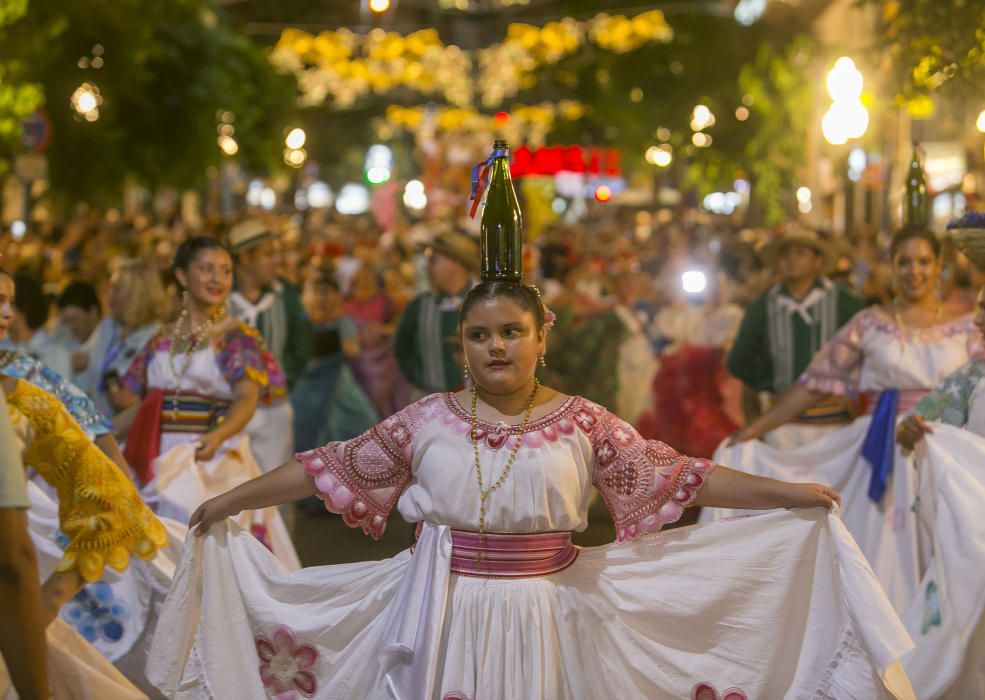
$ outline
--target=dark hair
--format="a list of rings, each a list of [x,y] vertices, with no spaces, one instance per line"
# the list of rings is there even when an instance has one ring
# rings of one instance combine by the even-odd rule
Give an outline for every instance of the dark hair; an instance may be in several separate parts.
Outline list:
[[[0,276],[5,276],[13,280],[13,275],[7,271],[7,270],[2,267],[0,267]]]
[[[535,287],[511,281],[482,281],[468,292],[460,308],[459,325],[462,325],[470,310],[477,303],[504,297],[512,301],[522,309],[533,314],[535,318],[535,325],[537,330],[543,329],[545,322],[544,306],[539,293]]]
[[[85,281],[77,280],[72,282],[63,289],[57,300],[57,306],[60,311],[70,306],[76,306],[88,311],[94,309],[101,310],[97,291],[93,285]]]
[[[940,241],[934,233],[928,229],[920,227],[910,226],[905,226],[894,234],[890,244],[890,261],[894,260],[899,250],[903,244],[912,239],[920,239],[925,241],[931,246],[935,258],[939,258],[941,253],[941,245]]]
[[[15,288],[14,305],[20,313],[24,315],[25,321],[29,329],[34,331],[43,326],[48,319],[50,303],[49,299],[44,293],[42,285],[35,278],[22,275],[17,275],[13,277]]]
[[[212,249],[219,249],[225,251],[232,260],[232,255],[227,247],[218,240],[214,238],[203,236],[198,236],[187,239],[179,246],[174,255],[172,265],[172,269],[178,269],[187,270],[189,266],[201,251]]]

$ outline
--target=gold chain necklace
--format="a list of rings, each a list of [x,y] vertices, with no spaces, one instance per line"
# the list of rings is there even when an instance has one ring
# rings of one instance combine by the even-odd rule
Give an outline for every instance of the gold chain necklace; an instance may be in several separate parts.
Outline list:
[[[476,436],[477,426],[477,405],[478,395],[477,388],[473,386],[472,391],[471,414],[471,432],[470,436],[473,442],[475,463],[480,499],[479,535],[484,534],[487,502],[492,493],[499,489],[508,477],[519,450],[522,436],[530,419],[540,384],[539,380],[535,376],[534,381],[534,387],[530,395],[523,420],[519,427],[519,433],[516,438],[508,460],[498,479],[487,490],[484,486],[479,451],[479,441]]]
[[[182,322],[188,315],[187,309],[183,310],[172,331],[171,340],[168,354],[169,366],[175,378],[175,390],[171,398],[172,420],[177,420],[180,397],[180,388],[181,380],[187,372],[190,367],[194,354],[208,346],[211,339],[210,332],[215,323],[220,322],[226,315],[226,305],[221,305],[218,309],[196,328],[192,328],[190,319],[188,320],[189,330],[183,334],[180,330]],[[183,365],[179,373],[176,368],[174,362],[175,355],[180,352],[185,352]]]

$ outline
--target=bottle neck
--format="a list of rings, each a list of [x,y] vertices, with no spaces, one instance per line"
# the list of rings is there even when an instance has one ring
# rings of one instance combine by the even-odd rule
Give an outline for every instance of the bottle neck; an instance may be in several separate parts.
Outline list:
[[[493,159],[490,170],[490,179],[494,178],[501,173],[505,173],[506,177],[510,177],[510,167],[509,149],[499,150],[493,152]]]

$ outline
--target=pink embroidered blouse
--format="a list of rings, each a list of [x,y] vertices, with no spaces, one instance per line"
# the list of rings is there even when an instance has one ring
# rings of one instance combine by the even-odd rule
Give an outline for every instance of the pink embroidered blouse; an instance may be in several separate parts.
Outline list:
[[[587,527],[587,512],[592,486],[600,490],[615,522],[618,541],[656,531],[679,518],[715,466],[711,461],[683,456],[662,442],[644,440],[633,427],[587,399],[570,396],[557,410],[530,422],[522,436],[518,427],[478,421],[475,435],[471,435],[470,415],[452,393],[430,395],[394,415],[354,440],[331,443],[296,456],[313,478],[326,507],[377,539],[383,533],[389,514],[395,505],[405,519],[471,531],[478,528],[479,496],[472,440],[478,440],[484,483],[492,483],[500,476],[516,439],[522,440],[512,472],[487,503],[486,530],[503,533],[578,531]]]
[[[970,360],[985,357],[982,335],[977,329],[970,314],[924,329],[900,329],[891,315],[879,307],[869,307],[856,314],[820,351],[797,382],[810,389],[831,394],[855,396],[860,393],[896,388],[907,390],[928,390],[934,388],[945,376]]]

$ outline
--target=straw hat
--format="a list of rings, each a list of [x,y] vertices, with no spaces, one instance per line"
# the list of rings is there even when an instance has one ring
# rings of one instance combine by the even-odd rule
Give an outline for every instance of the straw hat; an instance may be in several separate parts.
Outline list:
[[[457,262],[472,274],[478,273],[480,260],[480,249],[479,242],[472,236],[459,230],[449,230],[436,236],[428,247],[431,253],[438,253]]]
[[[775,266],[785,249],[792,245],[801,245],[811,248],[823,258],[825,270],[830,269],[836,261],[837,257],[833,246],[826,242],[816,231],[799,229],[774,239],[760,249],[759,254],[765,264],[771,267]]]
[[[247,219],[231,227],[229,234],[229,248],[235,254],[251,248],[268,239],[272,238],[273,234],[268,226],[258,219]]]

